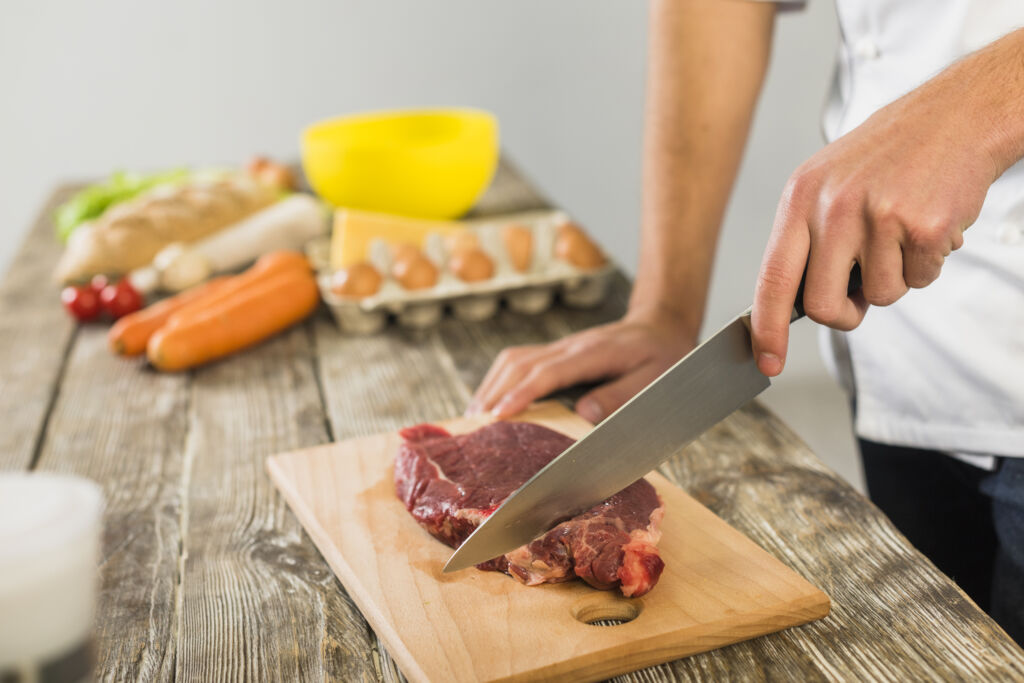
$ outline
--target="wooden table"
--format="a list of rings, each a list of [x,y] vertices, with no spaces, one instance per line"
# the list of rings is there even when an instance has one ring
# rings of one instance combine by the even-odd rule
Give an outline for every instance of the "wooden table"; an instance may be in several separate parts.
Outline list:
[[[395,328],[374,337],[342,336],[325,313],[253,350],[193,372],[165,375],[107,353],[104,325],[75,326],[61,309],[49,276],[59,251],[50,221],[51,210],[74,189],[64,186],[47,202],[0,289],[0,469],[57,471],[83,475],[102,483],[107,497],[96,642],[98,680],[400,680],[399,672],[265,475],[264,459],[273,453],[459,415],[496,352],[507,345],[549,340],[620,316],[629,286],[620,276],[607,303],[592,311],[557,308],[536,318],[504,312],[488,323],[474,324],[448,319],[432,331],[414,333]],[[820,462],[784,424],[756,402],[731,416],[661,470],[720,516],[832,596],[833,613],[819,622],[622,677],[632,681],[753,679],[812,680],[1024,678],[1024,653],[945,576],[911,546],[878,510]],[[478,210],[492,212],[543,207],[546,202],[506,164]]]

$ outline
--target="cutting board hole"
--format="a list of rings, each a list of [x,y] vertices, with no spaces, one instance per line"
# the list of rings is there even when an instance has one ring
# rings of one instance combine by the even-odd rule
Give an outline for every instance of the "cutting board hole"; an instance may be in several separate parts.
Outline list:
[[[579,621],[593,626],[615,626],[627,623],[637,618],[641,611],[641,603],[621,598],[617,599],[609,594],[592,595],[575,603],[571,608],[573,617]]]

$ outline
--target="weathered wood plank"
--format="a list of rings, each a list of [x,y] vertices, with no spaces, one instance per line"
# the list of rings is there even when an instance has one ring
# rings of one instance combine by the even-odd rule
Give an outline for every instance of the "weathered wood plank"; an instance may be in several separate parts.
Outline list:
[[[190,389],[182,487],[185,492],[183,548],[175,679],[189,681],[233,679],[260,680],[372,680],[378,674],[372,657],[373,637],[359,613],[269,481],[263,468],[266,457],[280,451],[322,443],[329,439],[315,376],[308,329],[302,326],[247,352],[196,371]]]
[[[59,289],[52,283],[51,274],[60,252],[60,246],[54,234],[51,216],[54,208],[68,197],[74,189],[69,187],[55,191],[44,205],[0,285],[0,357],[4,366],[0,376],[0,415],[4,416],[5,426],[0,432],[0,469],[27,469],[37,455],[44,427],[64,365],[64,361],[75,331],[75,324],[63,311],[59,301]]]
[[[188,376],[160,375],[143,370],[140,363],[115,358],[107,351],[105,330],[95,325],[83,328],[70,355],[38,463],[38,469],[78,474],[101,483],[106,497],[100,590],[95,636],[98,678],[105,680],[167,680],[172,675],[175,652],[175,610],[183,505],[181,488]]]

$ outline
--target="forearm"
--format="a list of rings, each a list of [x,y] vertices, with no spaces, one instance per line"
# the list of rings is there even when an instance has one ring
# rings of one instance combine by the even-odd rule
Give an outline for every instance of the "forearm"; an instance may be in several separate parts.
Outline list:
[[[696,338],[703,316],[715,247],[725,207],[736,175],[769,57],[775,5],[741,0],[652,0],[650,11],[648,82],[644,153],[644,178],[641,255],[629,312],[634,315],[658,314],[676,317],[687,333]]]
[[[988,153],[993,165],[993,181],[1009,167],[1024,157],[1024,29],[1018,29],[952,65],[921,88],[944,91],[945,97],[939,99],[957,110],[965,130],[973,133],[969,140],[956,141],[962,144],[967,142]],[[933,107],[938,103],[933,99]]]

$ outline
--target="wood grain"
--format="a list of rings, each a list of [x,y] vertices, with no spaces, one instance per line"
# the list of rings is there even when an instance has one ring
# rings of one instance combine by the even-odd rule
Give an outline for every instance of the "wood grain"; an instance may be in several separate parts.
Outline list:
[[[441,570],[451,550],[422,531],[394,494],[392,462],[401,440],[393,431],[272,457],[267,461],[272,477],[377,632],[382,635],[410,679],[418,681],[518,681],[593,680],[743,640],[822,617],[828,610],[828,598],[658,474],[649,477],[663,499],[666,512],[659,549],[667,566],[657,586],[646,596],[631,601],[614,592],[594,590],[579,581],[530,589],[502,574],[469,570],[445,576]],[[580,439],[592,426],[557,402],[537,404],[521,418]],[[489,421],[485,418],[462,418],[441,423],[452,433],[467,433]],[[601,616],[633,619],[614,627],[596,627],[587,623]]]
[[[63,188],[51,194],[39,214],[25,241],[14,257],[0,287],[0,412],[6,424],[0,432],[0,470],[28,468],[36,456],[76,326],[60,307],[56,288],[52,283],[52,269],[60,252],[51,217],[55,207],[71,195],[73,188]]]
[[[321,403],[314,375],[308,331],[302,326],[242,354],[198,370],[192,380],[188,410],[188,437],[184,446],[182,488],[186,493],[178,605],[179,623],[175,678],[186,682],[242,678],[258,680],[370,680],[375,674],[371,635],[361,617],[263,473],[263,458],[276,451],[322,443],[328,439]]]
[[[182,447],[186,438],[187,376],[161,375],[145,371],[140,363],[114,358],[107,350],[105,328],[89,325],[80,331],[67,365],[38,461],[38,469],[83,475],[102,484],[106,500],[99,606],[96,623],[97,669],[105,680],[165,680],[172,677],[175,659],[176,599],[179,583],[178,568],[186,491],[181,486],[183,471]]]

